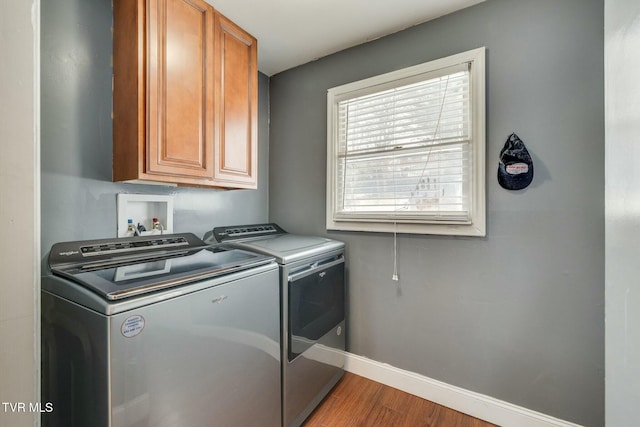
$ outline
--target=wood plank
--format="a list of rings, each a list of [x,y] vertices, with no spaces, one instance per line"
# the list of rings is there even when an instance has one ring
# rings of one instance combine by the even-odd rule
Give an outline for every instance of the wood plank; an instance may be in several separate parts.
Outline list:
[[[495,427],[494,425],[470,416],[407,393],[351,373],[346,372],[343,378],[326,397],[304,423],[303,427],[358,427],[381,426],[415,427],[419,426],[432,427]]]

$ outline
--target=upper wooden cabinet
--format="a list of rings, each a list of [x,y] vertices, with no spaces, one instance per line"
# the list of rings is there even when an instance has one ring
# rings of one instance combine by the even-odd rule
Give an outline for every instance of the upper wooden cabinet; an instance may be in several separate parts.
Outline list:
[[[215,41],[219,44],[216,69],[216,87],[221,89],[217,92],[220,97],[216,128],[214,181],[227,183],[231,186],[245,187],[255,185],[257,177],[257,152],[255,148],[257,139],[257,44],[255,39],[221,14],[215,13]]]
[[[254,38],[217,12],[204,0],[115,0],[114,5],[114,60],[113,181],[152,181],[183,185],[238,188],[257,188],[257,42]]]

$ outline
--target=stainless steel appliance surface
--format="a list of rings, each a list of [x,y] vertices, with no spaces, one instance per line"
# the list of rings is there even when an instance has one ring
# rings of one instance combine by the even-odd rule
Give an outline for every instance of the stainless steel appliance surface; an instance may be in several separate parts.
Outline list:
[[[208,245],[190,233],[58,243],[52,246],[48,259],[50,271],[42,277],[42,400],[53,404],[53,412],[42,414],[42,426],[94,427],[281,426],[280,364],[279,273],[275,258],[223,245]]]
[[[323,237],[289,234],[276,224],[270,223],[215,228],[204,236],[204,240],[210,242],[222,242],[230,246],[274,257],[280,266],[281,300],[281,338],[283,426],[287,427],[300,425],[344,374],[345,352],[345,282],[344,243]]]

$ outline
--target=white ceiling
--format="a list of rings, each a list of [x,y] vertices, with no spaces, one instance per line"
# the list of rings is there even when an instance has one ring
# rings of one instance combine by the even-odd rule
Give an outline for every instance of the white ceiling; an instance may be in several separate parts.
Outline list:
[[[221,0],[206,0],[219,11],[258,39],[258,56],[259,70],[269,76],[327,55],[398,31],[481,2],[485,0]]]

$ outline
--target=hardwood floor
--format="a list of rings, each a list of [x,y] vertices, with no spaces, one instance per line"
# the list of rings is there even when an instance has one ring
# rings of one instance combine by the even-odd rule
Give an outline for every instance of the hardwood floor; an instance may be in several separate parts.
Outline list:
[[[494,425],[390,387],[347,372],[343,378],[308,418],[302,426],[306,427],[419,427],[490,427]]]

